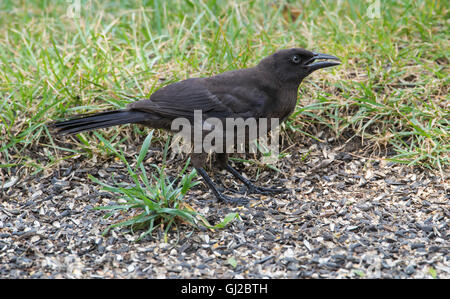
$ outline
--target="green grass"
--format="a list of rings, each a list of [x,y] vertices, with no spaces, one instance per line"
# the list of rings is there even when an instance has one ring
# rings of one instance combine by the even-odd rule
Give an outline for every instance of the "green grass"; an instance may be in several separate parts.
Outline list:
[[[70,5],[77,1],[16,1],[2,0],[0,5],[0,170],[6,179],[14,172],[26,169],[36,172],[57,166],[60,161],[75,155],[112,155],[110,151],[101,147],[94,135],[83,135],[73,139],[73,146],[65,146],[50,135],[45,124],[54,119],[85,112],[123,106],[138,98],[145,98],[161,86],[190,77],[202,76],[253,65],[276,49],[298,46],[339,56],[344,63],[339,67],[314,73],[300,88],[298,108],[286,125],[286,130],[299,134],[309,133],[309,126],[325,126],[339,138],[347,132],[361,137],[375,148],[389,146],[396,150],[393,161],[442,171],[449,165],[449,50],[449,1],[381,1],[380,18],[369,19],[366,13],[371,1],[254,1],[206,1],[196,0],[150,1],[81,1],[78,19],[66,16]],[[101,131],[110,140],[117,137],[124,143],[130,142],[123,136],[133,136],[132,140],[142,140],[148,132],[134,125]]]
[[[128,173],[134,184],[114,182],[112,186],[90,175],[88,176],[92,181],[102,186],[104,190],[116,194],[119,198],[116,203],[99,207],[97,209],[109,211],[104,217],[118,216],[122,211],[128,214],[134,213],[135,215],[125,220],[117,222],[109,226],[104,232],[105,235],[111,229],[117,227],[130,227],[132,231],[138,230],[142,231],[136,240],[138,241],[160,228],[164,233],[164,241],[168,242],[168,235],[172,228],[180,223],[185,223],[198,228],[199,223],[210,229],[222,228],[234,219],[239,218],[238,213],[229,213],[222,221],[215,225],[210,225],[205,216],[197,212],[186,203],[183,199],[187,191],[199,183],[199,181],[193,181],[196,176],[196,170],[186,173],[190,161],[188,159],[184,167],[175,179],[169,180],[165,172],[165,165],[170,139],[167,140],[164,150],[162,166],[151,164],[149,165],[157,171],[148,174],[145,168],[144,161],[152,141],[153,131],[151,131],[144,141],[137,157],[135,157],[136,166],[132,167],[128,162],[123,151],[117,151],[115,147],[99,133],[94,133],[108,149],[126,165]],[[176,232],[181,231],[177,228]]]

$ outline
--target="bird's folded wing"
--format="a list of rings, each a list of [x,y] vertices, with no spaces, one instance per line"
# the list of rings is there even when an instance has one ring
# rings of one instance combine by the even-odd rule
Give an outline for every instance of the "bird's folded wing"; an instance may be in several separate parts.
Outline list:
[[[128,105],[128,108],[151,113],[156,113],[166,118],[171,119],[182,117],[189,119],[193,119],[195,110],[201,110],[204,117],[215,117],[220,119],[241,117],[245,118],[255,116],[258,106],[262,106],[266,99],[262,99],[261,96],[254,97],[254,95],[246,97],[238,90],[241,88],[228,88],[225,86],[221,86],[220,90],[206,86],[204,79],[200,78],[192,78],[163,87],[151,95],[150,99],[135,102]]]
[[[150,99],[135,102],[128,105],[129,109],[137,110],[152,113],[156,113],[166,118],[173,119],[179,117],[184,117],[189,119],[193,118],[195,110],[201,110],[203,114],[220,118],[225,118],[232,115],[233,111],[215,95],[204,86],[199,78],[194,78],[171,84],[160,89],[151,95]]]

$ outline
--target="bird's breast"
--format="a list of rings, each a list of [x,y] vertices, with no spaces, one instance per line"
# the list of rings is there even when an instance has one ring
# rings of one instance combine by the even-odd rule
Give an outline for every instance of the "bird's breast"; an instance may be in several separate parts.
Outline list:
[[[297,100],[297,89],[287,89],[280,91],[280,92],[277,97],[276,103],[273,108],[274,108],[272,115],[272,117],[275,117],[280,119],[280,123],[286,120],[287,117],[294,112],[296,106]]]

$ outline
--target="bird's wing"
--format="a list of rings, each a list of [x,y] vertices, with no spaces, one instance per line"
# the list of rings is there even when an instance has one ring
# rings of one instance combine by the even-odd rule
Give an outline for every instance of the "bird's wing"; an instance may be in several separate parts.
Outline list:
[[[222,84],[216,85],[210,85],[202,78],[192,78],[165,86],[151,95],[150,99],[139,101],[129,104],[128,108],[152,113],[156,113],[166,118],[173,119],[178,117],[182,117],[192,119],[194,115],[194,110],[201,110],[204,116],[209,117],[216,117],[220,119],[224,119],[228,117],[258,117],[254,114],[258,109],[258,107],[263,105],[265,101],[264,96],[260,95],[255,96],[255,92],[234,84],[227,86],[226,81]]]

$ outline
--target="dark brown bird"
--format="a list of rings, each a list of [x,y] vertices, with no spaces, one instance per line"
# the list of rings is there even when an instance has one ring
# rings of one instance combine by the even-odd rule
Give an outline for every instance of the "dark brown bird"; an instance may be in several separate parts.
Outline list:
[[[309,51],[299,48],[280,50],[261,60],[259,64],[250,68],[230,71],[206,78],[192,78],[168,85],[154,92],[149,99],[137,101],[129,104],[126,109],[96,113],[88,115],[80,115],[66,121],[51,123],[50,127],[55,128],[58,134],[74,134],[84,131],[131,123],[141,124],[153,128],[160,128],[171,131],[171,122],[178,118],[184,118],[193,123],[195,110],[201,110],[203,120],[213,117],[225,122],[227,118],[236,119],[241,118],[245,120],[252,118],[259,120],[263,118],[278,118],[281,124],[294,111],[297,100],[298,88],[303,79],[316,70],[337,65],[339,60],[334,56]],[[204,169],[207,157],[207,152],[191,153],[191,160],[193,165],[219,200],[226,202],[239,203],[246,203],[248,199],[241,197],[230,197],[221,193],[209,177]],[[267,193],[284,191],[286,189],[274,189],[258,187],[245,178],[229,165],[226,153],[217,153],[218,166],[224,168],[247,186],[247,193]]]

